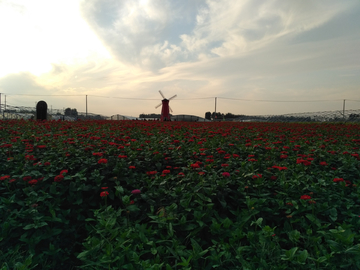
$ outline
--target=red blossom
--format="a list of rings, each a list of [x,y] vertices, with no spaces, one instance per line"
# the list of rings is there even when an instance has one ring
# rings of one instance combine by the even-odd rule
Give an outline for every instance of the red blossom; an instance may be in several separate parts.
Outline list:
[[[60,174],[61,175],[65,174],[63,173],[68,173],[68,170],[65,169],[61,171]]]
[[[108,162],[108,160],[106,159],[100,159],[98,162],[98,164],[107,164]]]
[[[196,168],[200,168],[200,165],[197,163],[193,163],[195,164],[191,164],[190,167],[196,169]]]
[[[325,162],[320,162],[319,164],[323,166],[327,166],[328,164]]]
[[[308,195],[302,195],[300,198],[300,199],[305,200],[311,199],[312,198]]]
[[[253,179],[262,178],[262,174],[256,174],[252,176]]]
[[[100,193],[100,197],[105,197],[109,195],[109,192],[105,191],[104,191]]]
[[[64,178],[64,176],[62,175],[57,175],[56,177],[55,175],[54,181],[57,182],[61,182]]]
[[[10,178],[10,175],[6,175],[1,177],[0,176],[0,181]]]
[[[138,189],[133,190],[131,193],[134,194],[139,194],[142,192]]]
[[[312,200],[309,200],[308,203],[311,204],[316,204],[316,201]]]
[[[37,183],[38,181],[34,179],[32,181],[31,179],[28,183],[32,185],[38,184]]]

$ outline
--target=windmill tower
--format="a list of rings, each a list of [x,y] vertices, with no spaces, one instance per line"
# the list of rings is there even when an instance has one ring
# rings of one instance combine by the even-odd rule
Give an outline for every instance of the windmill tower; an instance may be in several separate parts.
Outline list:
[[[169,106],[169,101],[177,96],[177,95],[172,96],[171,98],[167,99],[165,97],[161,91],[160,89],[159,92],[163,99],[161,103],[154,108],[157,108],[161,106],[162,106],[161,115],[161,121],[170,121],[169,109],[172,113],[173,112],[171,108]]]

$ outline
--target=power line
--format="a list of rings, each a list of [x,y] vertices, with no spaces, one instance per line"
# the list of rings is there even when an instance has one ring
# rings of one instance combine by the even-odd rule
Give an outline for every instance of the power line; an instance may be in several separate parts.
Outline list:
[[[307,100],[297,101],[281,100],[258,100],[242,99],[231,98],[221,97],[217,97],[220,99],[234,100],[249,101],[267,102],[319,102],[336,101],[341,101],[344,99],[330,100]]]
[[[344,99],[324,100],[295,100],[297,101],[291,100],[268,100],[246,99],[233,98],[223,97],[217,97],[218,99],[235,100],[251,102],[289,102],[296,102],[294,103],[301,102],[324,102],[337,101],[341,101]],[[106,96],[92,95],[87,95],[88,96],[92,97],[109,98],[117,99],[134,100],[158,100],[160,99],[139,98],[117,97]],[[1,93],[10,96],[80,96],[85,97],[86,95],[42,95],[22,94],[13,94]],[[209,99],[213,99],[216,97],[204,97],[200,98],[178,98],[173,100],[192,100]],[[348,101],[351,101],[360,102],[360,100],[345,99]]]

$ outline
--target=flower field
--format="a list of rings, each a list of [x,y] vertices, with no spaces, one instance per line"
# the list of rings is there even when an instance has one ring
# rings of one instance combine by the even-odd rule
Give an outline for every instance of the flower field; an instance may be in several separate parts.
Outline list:
[[[0,123],[0,269],[251,269],[360,269],[360,156],[360,126],[351,124],[253,123],[220,122],[202,123],[142,121],[54,121],[42,122],[19,120],[7,120]]]

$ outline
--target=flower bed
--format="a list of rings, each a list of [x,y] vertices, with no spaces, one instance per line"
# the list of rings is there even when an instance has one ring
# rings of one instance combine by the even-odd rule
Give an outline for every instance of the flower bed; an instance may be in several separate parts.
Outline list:
[[[0,265],[1,269],[67,269],[83,268],[88,269],[239,269],[360,269],[360,206],[359,194],[360,170],[359,163],[360,126],[337,124],[235,123],[226,122],[204,123],[133,121],[88,121],[68,122],[56,121],[40,122],[20,120],[0,121]]]

